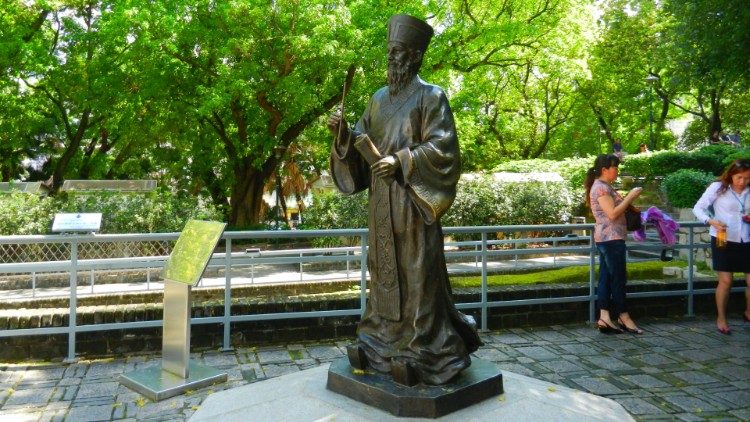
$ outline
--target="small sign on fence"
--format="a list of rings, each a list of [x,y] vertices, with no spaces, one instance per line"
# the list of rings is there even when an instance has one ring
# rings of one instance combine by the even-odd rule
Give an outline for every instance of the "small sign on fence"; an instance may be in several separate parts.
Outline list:
[[[83,232],[88,233],[100,231],[102,213],[57,213],[54,218],[51,230],[56,233],[67,232]]]

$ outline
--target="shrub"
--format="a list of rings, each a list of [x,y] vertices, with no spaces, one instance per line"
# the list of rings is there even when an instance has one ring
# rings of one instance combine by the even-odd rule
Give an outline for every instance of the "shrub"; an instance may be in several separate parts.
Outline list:
[[[57,210],[57,205],[53,198],[25,193],[13,192],[0,195],[0,235],[27,235],[42,234],[46,233],[50,230],[54,214]]]
[[[304,211],[302,224],[299,227],[307,229],[333,229],[356,228],[366,228],[368,225],[367,190],[353,195],[344,195],[336,191],[322,191],[314,193],[312,205]]]
[[[302,222],[298,228],[303,229],[333,229],[364,228],[368,227],[368,215],[367,190],[353,195],[344,195],[336,191],[321,191],[313,193],[313,204],[302,213]],[[354,238],[341,238],[326,237],[313,239],[311,243],[317,247],[325,247],[358,244],[359,240]]]
[[[627,155],[621,167],[623,172],[633,176],[651,179],[672,174],[682,169],[692,169],[717,175],[721,174],[725,167],[733,160],[729,157],[737,158],[749,156],[750,152],[746,149],[739,150],[735,147],[727,145],[709,145],[693,151],[659,151],[648,154]]]
[[[19,234],[45,234],[49,232],[55,213],[62,212],[76,213],[81,212],[103,214],[100,233],[140,233],[181,231],[188,219],[197,219],[222,220],[222,216],[211,204],[194,197],[184,197],[176,196],[166,189],[142,193],[100,192],[72,192],[64,193],[55,198],[24,194],[0,195],[0,211],[4,217],[0,223],[0,235]]]
[[[188,219],[222,220],[221,214],[209,203],[203,201],[199,198],[186,196],[177,196],[165,188],[144,193],[102,192],[71,192],[60,196],[61,201],[60,212],[99,212],[103,213],[101,233],[136,233],[169,232],[181,231]]]
[[[682,169],[665,177],[661,184],[661,188],[669,203],[676,207],[685,208],[694,206],[697,201],[711,182],[715,180],[714,176],[708,173],[690,169]]]
[[[458,184],[456,197],[451,207],[442,219],[442,225],[447,226],[466,226],[497,225],[501,224],[499,218],[501,214],[501,201],[497,201],[497,194],[492,176],[488,175],[481,175],[470,178],[462,177]]]
[[[459,182],[456,200],[442,220],[444,226],[509,225],[557,224],[569,221],[574,204],[573,193],[565,182],[510,182],[495,180],[492,176],[486,175],[472,179],[462,178]]]
[[[510,172],[521,173],[544,172],[554,172],[559,174],[568,184],[571,189],[577,189],[583,186],[584,180],[588,169],[593,164],[595,157],[591,156],[579,158],[567,158],[559,161],[544,159],[518,160],[510,161],[498,165],[491,171],[496,172]]]

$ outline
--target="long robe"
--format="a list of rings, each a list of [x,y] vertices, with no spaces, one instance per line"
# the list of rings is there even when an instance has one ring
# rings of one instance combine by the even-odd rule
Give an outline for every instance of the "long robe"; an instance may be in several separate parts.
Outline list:
[[[440,219],[453,202],[460,173],[459,147],[453,116],[446,95],[439,87],[427,84],[416,76],[410,84],[395,97],[390,97],[387,86],[378,90],[370,101],[362,117],[348,137],[334,141],[330,160],[333,180],[341,193],[350,194],[369,188],[369,245],[370,296],[358,330],[359,345],[364,349],[369,364],[378,371],[388,373],[394,358],[413,366],[420,380],[428,384],[445,384],[471,363],[469,355],[481,345],[473,319],[457,311],[452,300],[443,250],[443,238]],[[353,145],[359,134],[367,134],[381,155],[394,155],[401,164],[392,184],[372,175],[368,164]]]

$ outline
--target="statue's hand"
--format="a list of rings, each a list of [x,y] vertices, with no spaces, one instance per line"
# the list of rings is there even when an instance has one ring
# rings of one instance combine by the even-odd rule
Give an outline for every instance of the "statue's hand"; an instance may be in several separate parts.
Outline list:
[[[341,114],[337,112],[333,114],[329,117],[327,122],[327,126],[330,131],[336,138],[340,132],[343,138],[348,134],[348,126],[345,120],[341,118]],[[341,125],[340,131],[339,133],[339,128]]]
[[[372,173],[378,177],[383,178],[390,177],[394,175],[399,166],[398,160],[393,156],[388,155],[384,157],[370,166]]]

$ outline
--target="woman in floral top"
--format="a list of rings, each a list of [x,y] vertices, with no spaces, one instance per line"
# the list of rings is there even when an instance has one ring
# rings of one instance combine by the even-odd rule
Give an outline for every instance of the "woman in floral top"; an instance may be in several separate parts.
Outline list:
[[[613,154],[603,155],[597,157],[593,167],[588,170],[585,185],[587,196],[587,202],[595,219],[594,240],[600,255],[600,267],[597,291],[597,302],[600,312],[597,328],[604,333],[620,333],[624,330],[636,334],[644,333],[636,325],[627,311],[625,300],[626,268],[626,252],[625,241],[627,235],[625,211],[641,193],[641,188],[634,188],[624,198],[612,188],[611,183],[617,179],[618,173],[619,158]],[[617,320],[617,326],[612,320]]]

